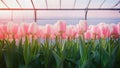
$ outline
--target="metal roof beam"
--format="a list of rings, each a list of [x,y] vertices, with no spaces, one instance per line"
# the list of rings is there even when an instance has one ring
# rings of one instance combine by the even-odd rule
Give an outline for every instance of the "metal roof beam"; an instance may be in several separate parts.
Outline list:
[[[99,8],[102,8],[103,4],[107,1],[105,0],[101,3],[101,4]]]
[[[31,0],[31,3],[34,9],[35,9],[35,4],[34,6],[33,0]]]
[[[2,0],[0,1],[8,8],[9,8],[7,4]]]
[[[76,0],[74,0],[74,3],[73,8],[75,8],[76,2]]]
[[[46,4],[46,8],[48,9],[48,5],[47,0],[45,0]]]
[[[71,11],[80,10],[85,10],[87,9],[86,8],[82,8],[72,9],[44,9],[34,8],[36,9],[30,8],[8,8],[10,9],[6,8],[0,8],[0,10],[73,10]],[[120,10],[120,8],[89,8],[86,10],[115,10]]]
[[[34,3],[33,4],[33,0],[31,0],[32,5],[34,10],[34,17],[35,23],[37,20],[37,16]]]
[[[16,0],[16,1],[20,8],[22,8],[22,7],[18,0]]]
[[[120,4],[120,0],[113,6],[113,8],[119,5]]]
[[[61,8],[61,0],[60,1],[60,10]]]
[[[85,13],[85,20],[87,20],[87,18],[88,8],[91,2],[91,0],[89,0],[89,1],[86,8]]]

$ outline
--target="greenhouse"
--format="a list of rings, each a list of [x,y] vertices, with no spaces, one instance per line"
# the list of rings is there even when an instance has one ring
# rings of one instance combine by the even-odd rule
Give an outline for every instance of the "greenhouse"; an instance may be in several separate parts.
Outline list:
[[[0,0],[0,68],[120,68],[120,0]]]

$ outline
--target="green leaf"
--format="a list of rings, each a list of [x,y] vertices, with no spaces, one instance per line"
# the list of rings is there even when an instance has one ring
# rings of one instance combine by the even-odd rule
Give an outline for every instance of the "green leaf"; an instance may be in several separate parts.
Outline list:
[[[57,64],[57,68],[61,68],[62,64],[61,66],[62,63],[62,60],[60,56],[55,53],[57,52],[52,51],[52,53],[55,59]]]

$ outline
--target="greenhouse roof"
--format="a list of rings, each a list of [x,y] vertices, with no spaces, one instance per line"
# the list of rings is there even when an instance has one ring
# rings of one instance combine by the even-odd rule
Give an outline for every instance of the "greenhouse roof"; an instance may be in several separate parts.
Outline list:
[[[116,10],[120,9],[120,0],[0,0],[0,10],[11,10],[9,9],[14,10],[83,10],[87,8],[91,10],[92,8],[93,10],[96,9],[94,10],[101,9],[106,9],[104,10],[109,9],[118,9]]]
[[[22,21],[26,20],[30,21],[34,21],[36,22],[38,20],[72,20],[79,19],[96,18],[109,18],[116,19],[120,18],[120,0],[0,0],[0,21],[4,22],[13,20],[16,21]],[[106,11],[101,11],[104,10]],[[111,10],[113,11],[108,11]],[[89,10],[89,14],[88,12]]]

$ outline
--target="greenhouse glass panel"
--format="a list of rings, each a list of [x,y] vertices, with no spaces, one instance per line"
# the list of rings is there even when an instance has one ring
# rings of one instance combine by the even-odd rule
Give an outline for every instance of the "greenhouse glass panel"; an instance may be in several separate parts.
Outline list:
[[[103,5],[102,8],[113,8],[116,3],[120,1],[118,0],[106,0]]]
[[[13,21],[20,23],[23,22],[30,23],[28,22],[33,22],[34,20],[34,11],[29,10],[25,11],[27,10],[16,10],[14,11],[13,12]]]
[[[64,20],[70,23],[69,23],[66,24],[74,24],[77,23],[76,20],[78,21],[79,19],[84,19],[84,14],[86,13],[84,11],[79,11],[77,10],[76,11],[74,10],[74,11],[71,10],[71,11],[62,11],[62,10],[61,11],[57,11],[55,10],[55,11],[50,11],[50,10],[49,11],[42,10],[42,11],[37,11],[37,19],[38,20],[37,23],[39,23],[39,24],[51,23],[54,24],[57,20]],[[73,20],[73,21],[72,21]],[[71,22],[70,21],[71,21]],[[74,22],[75,21],[75,22]]]
[[[74,4],[74,1],[76,0],[61,0],[61,8],[73,8]]]
[[[60,8],[60,0],[47,0],[48,8]]]
[[[0,1],[0,8],[7,8],[4,4]]]
[[[100,4],[101,6],[104,0],[91,0],[90,4],[88,8],[100,8]]]
[[[45,0],[33,0],[34,4],[36,8],[46,8],[46,4]]]
[[[17,0],[3,0],[3,1],[8,7],[9,8],[20,8],[16,1]]]
[[[89,1],[90,0],[76,0],[76,3],[75,8],[86,8]]]
[[[31,1],[32,0],[18,0],[18,1],[20,4],[22,8],[33,8]]]
[[[8,23],[6,22],[11,21],[11,10],[7,11],[9,10],[1,10],[0,13],[0,22],[3,23]]]

